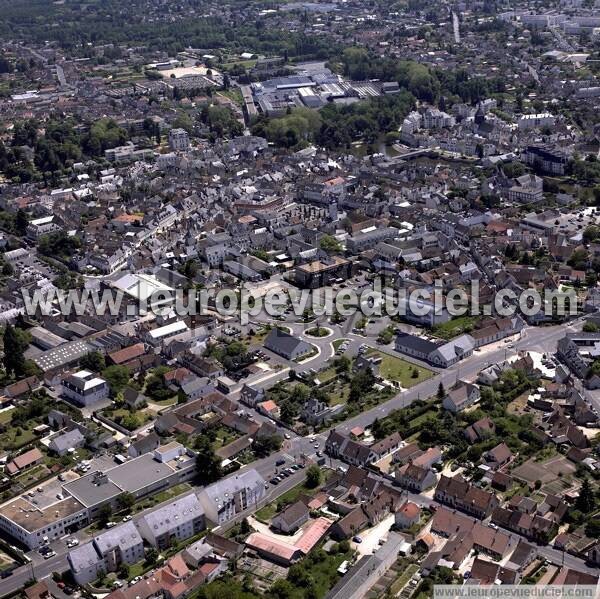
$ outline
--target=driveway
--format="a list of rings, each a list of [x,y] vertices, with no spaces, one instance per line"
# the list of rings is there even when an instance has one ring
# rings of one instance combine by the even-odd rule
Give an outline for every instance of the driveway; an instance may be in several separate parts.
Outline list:
[[[379,542],[386,537],[395,520],[395,516],[392,514],[385,518],[375,526],[362,532],[358,536],[362,539],[362,543],[351,543],[353,548],[356,549],[359,558],[364,556],[373,554],[379,547]]]

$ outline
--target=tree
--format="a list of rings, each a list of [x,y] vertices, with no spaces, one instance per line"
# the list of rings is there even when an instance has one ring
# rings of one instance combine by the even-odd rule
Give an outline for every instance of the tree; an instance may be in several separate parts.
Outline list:
[[[387,345],[392,342],[394,335],[394,326],[388,326],[379,333],[377,340],[379,344]]]
[[[308,468],[306,475],[306,486],[309,488],[316,488],[321,482],[321,470],[315,463]]]
[[[372,390],[375,383],[375,378],[370,367],[361,369],[359,372],[358,371],[352,379],[350,385],[350,391],[348,399],[349,403],[359,402],[364,395]]]
[[[120,421],[120,425],[130,431],[134,431],[142,425],[142,421],[135,413],[131,412],[123,416]]]
[[[438,399],[442,399],[444,398],[446,394],[444,386],[442,382],[440,382],[438,388],[437,395]]]
[[[567,262],[568,265],[577,270],[585,270],[587,266],[589,257],[586,249],[581,248],[574,250]]]
[[[80,364],[84,369],[90,370],[94,372],[99,372],[103,371],[106,367],[104,356],[99,352],[91,352],[87,354],[81,359]]]
[[[130,372],[127,367],[118,365],[112,365],[103,370],[102,373],[103,378],[108,382],[112,395],[115,396],[128,384],[130,376]]]
[[[200,483],[205,485],[210,484],[220,479],[222,475],[220,458],[216,455],[213,449],[209,438],[205,436],[200,436],[195,446],[197,452],[196,463],[196,473]]]
[[[119,567],[118,574],[120,578],[125,579],[129,578],[130,570],[129,566],[128,564],[123,562]]]
[[[589,521],[586,526],[585,531],[586,535],[591,538],[600,538],[600,518],[596,518]]]
[[[120,509],[125,510],[129,510],[135,503],[135,496],[129,492],[125,492],[118,496],[117,501]]]
[[[269,594],[275,598],[280,599],[291,599],[294,595],[295,589],[289,581],[280,578],[273,584],[270,590]]]
[[[9,324],[5,328],[3,337],[4,351],[4,366],[8,375],[22,376],[25,372],[26,364],[24,353],[28,346],[30,341],[28,333]]]
[[[20,235],[24,235],[28,226],[29,220],[27,213],[22,209],[18,209],[15,220],[15,227],[17,231]]]
[[[271,453],[280,449],[282,444],[282,438],[278,435],[274,435],[270,436],[263,436],[253,439],[252,448],[257,457],[261,458],[270,455]]]
[[[149,564],[155,564],[158,558],[158,551],[155,547],[151,547],[146,554],[145,561]]]
[[[320,248],[328,253],[337,253],[342,251],[342,247],[340,243],[333,236],[329,235],[324,235],[320,241]]]
[[[164,376],[163,369],[156,369],[146,380],[145,392],[148,396],[156,401],[162,401],[170,398],[173,394],[167,385]]]
[[[351,371],[351,361],[349,357],[342,355],[334,360],[333,364],[337,374],[345,374]]]
[[[241,522],[240,523],[240,533],[245,535],[250,533],[251,532],[251,528],[250,526],[247,518],[243,518]]]
[[[587,476],[583,481],[580,490],[579,494],[575,503],[575,509],[579,510],[585,514],[590,513],[594,508],[596,503],[594,493]]]
[[[101,526],[105,526],[109,522],[112,515],[112,508],[110,504],[104,504],[100,509],[98,513],[98,518]]]

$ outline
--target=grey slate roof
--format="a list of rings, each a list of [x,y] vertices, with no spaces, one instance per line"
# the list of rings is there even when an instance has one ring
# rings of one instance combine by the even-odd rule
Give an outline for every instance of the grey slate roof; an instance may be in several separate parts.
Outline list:
[[[94,543],[102,555],[118,546],[123,551],[129,548],[134,547],[143,542],[142,538],[133,522],[131,521],[105,531],[94,538]]]
[[[428,354],[437,349],[439,345],[435,343],[417,336],[404,333],[400,333],[397,337],[396,343],[402,346],[424,354]]]
[[[260,487],[264,485],[265,481],[255,469],[251,469],[239,474],[222,479],[205,488],[206,495],[217,504],[222,503],[226,493],[230,497],[243,489]]]
[[[61,452],[68,449],[68,448],[75,447],[85,439],[80,430],[76,428],[56,437],[51,441],[52,449],[56,449],[56,451]]]
[[[102,559],[95,548],[92,541],[83,545],[81,545],[69,552],[68,557],[70,563],[74,571],[77,572],[98,563]]]
[[[167,533],[183,523],[188,522],[203,515],[204,511],[196,495],[194,493],[178,499],[144,516],[144,519],[149,529],[155,537]]]
[[[303,351],[308,351],[310,348],[309,344],[302,340],[294,337],[281,329],[275,328],[270,331],[264,343],[264,346],[278,354],[283,355],[289,355],[301,346]]]

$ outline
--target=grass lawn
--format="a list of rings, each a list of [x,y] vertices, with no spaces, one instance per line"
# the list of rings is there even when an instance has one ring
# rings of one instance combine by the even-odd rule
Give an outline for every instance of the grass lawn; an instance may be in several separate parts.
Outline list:
[[[0,424],[6,424],[10,422],[11,420],[14,407],[12,407],[4,410],[0,412]]]
[[[330,400],[329,404],[333,406],[346,403],[350,392],[350,386],[346,379],[337,376],[333,368],[325,370],[323,373],[318,373],[317,378],[324,384],[323,389],[328,395]],[[329,370],[333,371],[333,376],[330,376]]]
[[[117,409],[109,409],[105,415],[105,416],[121,426],[127,427],[122,424],[123,419],[133,413],[137,418],[139,423],[135,428],[142,426],[152,419],[155,415],[151,412],[146,410],[137,410],[132,413],[127,408],[119,408]]]
[[[322,383],[326,383],[336,378],[337,374],[334,367],[330,367],[326,369],[317,373],[316,378]]]
[[[212,445],[212,446],[215,451],[225,446],[239,438],[241,435],[234,430],[224,426],[219,426],[216,431],[216,436],[215,440]]]
[[[339,339],[337,339],[331,343],[335,351],[337,351],[342,344],[346,341],[348,341],[347,339],[343,338]]]
[[[294,362],[301,363],[302,363],[317,355],[319,352],[318,348],[311,344],[312,349],[308,353],[298,357],[298,358],[294,359]]]
[[[334,555],[328,554],[321,560],[312,560],[310,555],[300,562],[300,566],[304,566],[310,577],[314,582],[314,587],[316,592],[316,596],[322,599],[335,584],[340,577],[337,570],[344,561],[352,559],[353,551],[345,553],[339,553]],[[306,596],[304,587],[295,587],[291,597],[295,598],[302,599]]]
[[[188,491],[192,488],[188,483],[181,483],[177,485],[146,498],[135,504],[133,511],[138,512],[168,500],[176,497]]]
[[[312,337],[319,338],[327,336],[329,333],[328,329],[324,327],[315,327],[308,329],[305,331],[305,335]]]
[[[20,427],[12,427],[0,436],[0,449],[11,450],[19,449],[35,440],[37,437],[33,431]],[[21,434],[17,434],[19,430]]]
[[[253,346],[256,345],[261,344],[269,333],[270,329],[263,328],[259,328],[259,329],[255,331],[253,335],[249,336],[247,339],[248,344]]]
[[[31,486],[39,480],[43,478],[49,474],[48,468],[44,464],[40,464],[30,469],[29,469],[22,474],[14,478],[14,481],[18,482],[25,487]]]
[[[415,428],[424,423],[428,418],[435,417],[439,415],[438,411],[434,409],[428,410],[422,414],[410,421],[409,425],[411,429]]]
[[[229,62],[224,63],[219,67],[223,69],[234,67],[232,66],[240,66],[244,68],[252,68],[256,65],[257,59],[250,59],[246,60],[240,59],[241,60],[236,60]],[[225,95],[228,92],[218,92]],[[233,90],[228,90],[231,91]]]
[[[150,399],[149,403],[163,407],[168,407],[175,404],[177,401],[177,395],[175,395],[167,399],[158,401]]]
[[[380,376],[387,380],[399,382],[403,388],[409,388],[428,379],[433,375],[432,371],[424,367],[413,364],[407,361],[387,353],[371,348],[366,354],[370,356],[380,356],[382,359],[379,369]],[[418,376],[413,376],[414,371]]]
[[[304,482],[297,485],[284,493],[275,501],[263,507],[255,513],[255,517],[260,521],[267,523],[277,514],[277,505],[286,506],[295,502],[301,494],[309,496],[315,495],[318,491],[321,485],[320,485],[315,488],[308,488]],[[334,473],[327,469],[326,474],[326,479]]]
[[[218,95],[224,96],[241,106],[243,105],[243,97],[241,91],[237,88],[233,88],[231,89],[218,92]]]
[[[225,597],[234,597],[237,599],[258,599],[264,595],[249,591],[245,591],[241,583],[237,580],[229,576],[224,579],[218,578],[206,584],[200,586],[192,592],[189,599],[196,599],[199,595],[201,590],[202,598],[211,599],[222,599]]]
[[[455,318],[445,323],[437,325],[433,328],[433,334],[443,339],[448,340],[452,339],[464,333],[465,332],[473,329],[478,320],[477,317],[465,315],[465,316]]]
[[[128,580],[132,580],[134,578],[138,576],[142,576],[145,572],[151,568],[151,564],[147,563],[144,559],[138,562],[129,566],[129,573]]]
[[[400,576],[393,582],[389,590],[389,594],[393,597],[399,593],[412,577],[419,569],[418,565],[414,564],[409,564],[408,566],[404,566],[404,568],[401,572]]]

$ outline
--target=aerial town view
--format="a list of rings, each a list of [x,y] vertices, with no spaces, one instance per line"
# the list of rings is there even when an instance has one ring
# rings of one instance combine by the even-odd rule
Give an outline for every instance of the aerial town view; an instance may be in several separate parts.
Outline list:
[[[600,587],[600,0],[0,0],[0,599],[598,599]]]

